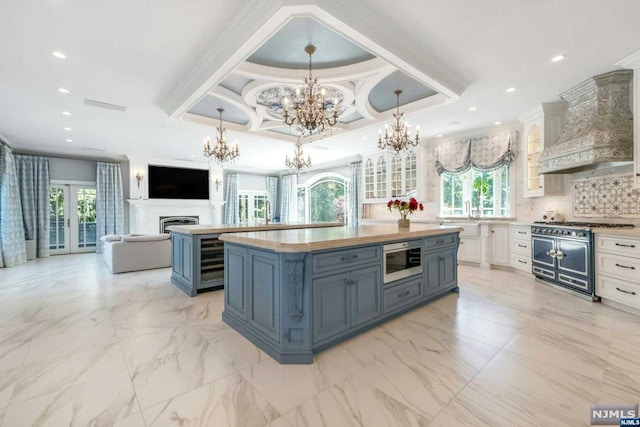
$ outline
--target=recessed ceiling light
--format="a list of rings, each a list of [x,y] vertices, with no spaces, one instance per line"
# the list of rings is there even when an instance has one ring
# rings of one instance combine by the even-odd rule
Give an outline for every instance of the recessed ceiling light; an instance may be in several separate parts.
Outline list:
[[[476,111],[477,109],[477,107],[473,106],[475,107],[471,107],[470,106],[469,111]]]
[[[53,56],[60,59],[66,59],[66,55],[63,53],[58,51],[54,51],[53,53],[52,51]]]
[[[68,127],[65,127],[64,130],[67,131],[72,131],[72,128]]]
[[[67,111],[63,111],[62,114],[66,116],[71,116],[71,113]]]
[[[439,138],[443,136],[442,134],[441,134],[435,135]]]
[[[365,140],[369,138],[367,136],[363,136],[362,135],[361,139]]]
[[[499,125],[503,123],[501,121],[497,121],[493,123],[495,124],[493,125]]]
[[[515,91],[516,89],[513,87],[509,87],[511,88],[507,88],[506,91],[507,93],[511,93]]]
[[[62,93],[67,94],[70,92],[68,89],[64,88],[58,88],[58,91]]]
[[[66,139],[66,142],[70,142],[69,143],[74,141],[71,139]]]
[[[554,56],[551,60],[553,62],[558,62],[563,60],[564,58],[565,60],[565,55],[556,55],[558,56]]]
[[[193,154],[192,153],[191,158],[195,158],[197,156]]]

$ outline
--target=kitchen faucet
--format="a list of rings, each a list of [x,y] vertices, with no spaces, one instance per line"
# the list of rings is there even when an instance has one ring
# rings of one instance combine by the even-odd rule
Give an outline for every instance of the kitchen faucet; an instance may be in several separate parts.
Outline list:
[[[265,207],[265,224],[268,225],[270,220],[270,201],[268,200],[266,200]]]

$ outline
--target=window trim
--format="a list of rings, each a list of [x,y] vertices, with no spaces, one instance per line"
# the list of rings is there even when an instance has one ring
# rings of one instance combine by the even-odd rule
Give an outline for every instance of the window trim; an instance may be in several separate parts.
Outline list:
[[[322,172],[313,176],[304,182],[296,187],[299,189],[301,188],[305,190],[304,201],[305,212],[304,219],[305,222],[310,222],[310,189],[321,181],[326,180],[329,178],[337,178],[344,182],[345,190],[345,224],[348,217],[349,206],[348,205],[350,186],[350,179],[342,174],[335,172]],[[296,196],[297,198],[297,191]]]

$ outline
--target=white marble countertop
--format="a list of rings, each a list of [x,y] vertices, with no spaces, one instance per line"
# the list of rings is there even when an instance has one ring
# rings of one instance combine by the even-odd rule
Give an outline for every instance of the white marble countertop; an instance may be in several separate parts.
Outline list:
[[[427,236],[444,234],[463,231],[461,227],[417,224],[412,224],[408,231],[400,230],[397,225],[363,225],[356,227],[341,227],[260,231],[222,234],[219,238],[226,242],[236,243],[281,252],[306,252],[367,244],[371,244],[406,239],[414,239]]]
[[[167,230],[182,234],[191,234],[195,235],[204,234],[213,234],[254,231],[277,230],[311,228],[336,227],[342,227],[344,224],[340,222],[316,222],[314,223],[269,223],[271,224],[257,223],[227,224],[205,225],[187,225],[181,226],[179,225],[167,227]]]
[[[592,231],[593,233],[613,235],[624,237],[635,238],[640,238],[640,227],[628,228],[607,228],[603,227],[601,228],[593,228]]]

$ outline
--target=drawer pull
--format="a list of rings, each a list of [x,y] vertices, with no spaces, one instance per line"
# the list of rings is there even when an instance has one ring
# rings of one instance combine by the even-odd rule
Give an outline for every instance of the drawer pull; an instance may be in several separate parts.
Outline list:
[[[437,239],[436,244],[442,244],[446,242],[443,240],[438,240]]]
[[[407,291],[402,292],[398,294],[398,298],[402,298],[408,296],[411,292],[407,290]]]
[[[519,247],[523,248],[527,248],[527,245],[518,244]]]
[[[523,264],[527,264],[527,262],[525,261],[521,261],[523,260],[518,259],[519,262]]]
[[[523,231],[518,231],[519,234],[527,234],[527,232]]]
[[[635,270],[635,267],[633,266],[627,266],[616,263],[615,264],[616,266],[622,268],[628,269]]]
[[[356,254],[349,256],[343,256],[339,259],[344,262],[348,262],[353,261],[358,258],[358,255]]]
[[[634,295],[636,295],[636,292],[631,291],[627,291],[619,288],[617,287],[616,286],[616,290],[621,292],[624,293]]]
[[[616,246],[624,247],[635,248],[635,245],[631,244],[630,245],[628,244],[615,243]]]

